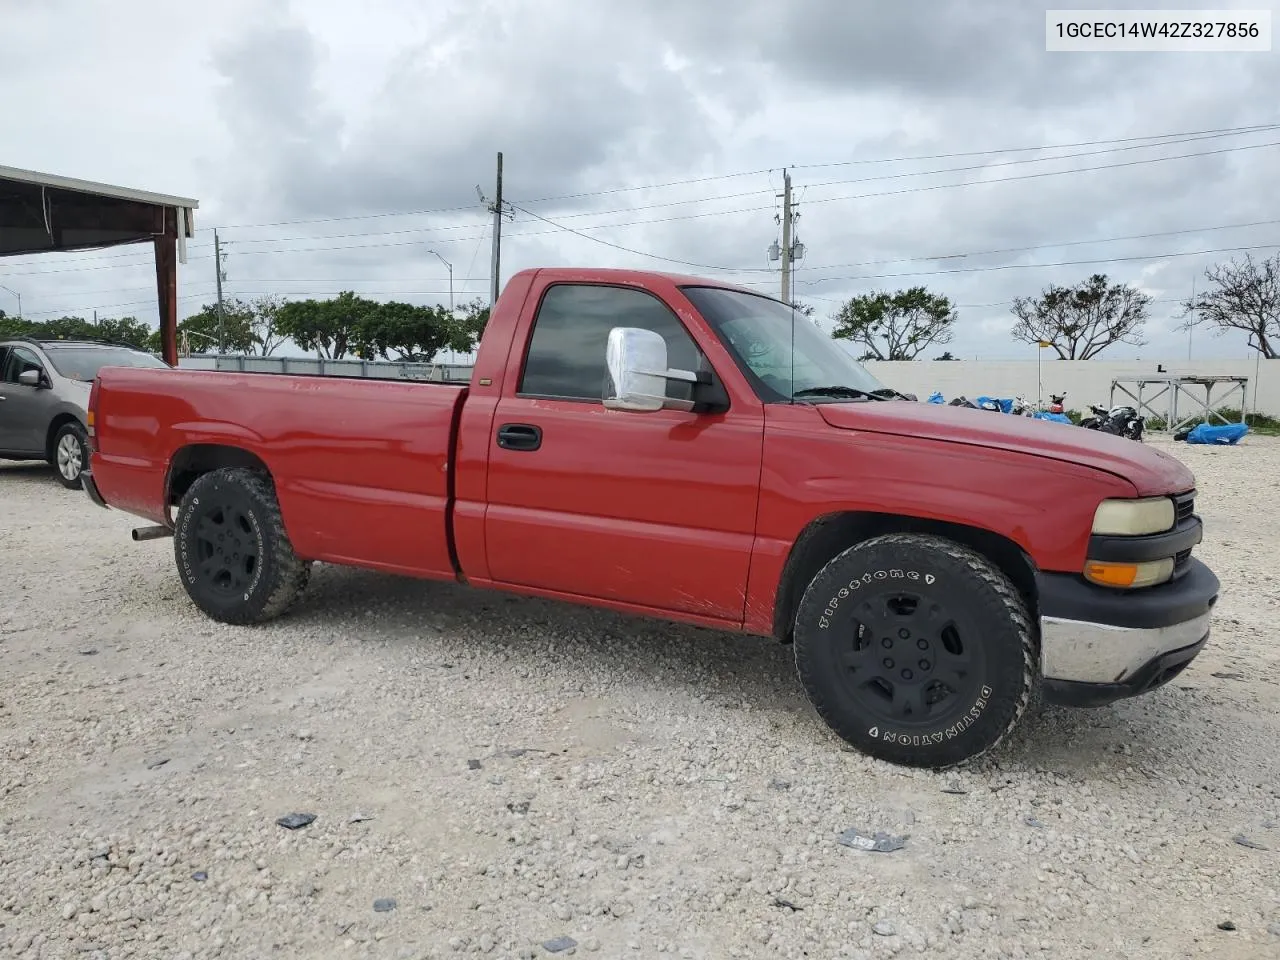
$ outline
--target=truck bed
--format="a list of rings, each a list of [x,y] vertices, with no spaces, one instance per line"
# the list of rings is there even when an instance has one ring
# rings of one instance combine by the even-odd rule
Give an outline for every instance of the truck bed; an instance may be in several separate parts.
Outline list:
[[[171,471],[178,491],[184,490],[183,473],[200,460],[202,444],[232,444],[260,460],[277,480],[277,497],[295,549],[300,557],[422,576],[454,577],[448,528],[449,466],[458,416],[467,393],[466,386],[424,382],[115,367],[103,369],[98,386],[103,421],[96,424],[95,481],[108,503],[167,524],[167,509],[157,515]]]

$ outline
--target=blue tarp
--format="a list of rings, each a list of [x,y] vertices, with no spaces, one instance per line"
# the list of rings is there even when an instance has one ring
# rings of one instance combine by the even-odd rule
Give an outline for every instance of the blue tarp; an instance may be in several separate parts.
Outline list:
[[[1248,431],[1248,425],[1240,423],[1236,424],[1213,425],[1202,423],[1191,430],[1185,439],[1188,444],[1196,444],[1235,445]]]
[[[1073,424],[1070,418],[1063,414],[1040,411],[1033,414],[1033,418],[1069,424]]]
[[[999,407],[1001,412],[1008,414],[1012,412],[1013,402],[1013,398],[996,398],[984,396],[975,397],[975,402],[981,407],[986,401],[994,401]]]
[[[941,392],[936,391],[930,395],[927,402],[933,404],[945,405],[945,401]]]

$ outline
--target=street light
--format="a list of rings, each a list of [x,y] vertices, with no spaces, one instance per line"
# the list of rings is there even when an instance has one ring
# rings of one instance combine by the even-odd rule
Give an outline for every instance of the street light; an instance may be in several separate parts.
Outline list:
[[[22,315],[21,294],[4,285],[0,285],[0,289],[5,291],[16,297],[18,306],[18,319],[22,320]]]
[[[446,266],[449,276],[449,287],[450,309],[451,319],[455,313],[453,286],[453,271],[452,264],[437,252],[433,250],[426,251],[437,258]],[[456,357],[451,347],[450,350],[450,363],[456,362]]]

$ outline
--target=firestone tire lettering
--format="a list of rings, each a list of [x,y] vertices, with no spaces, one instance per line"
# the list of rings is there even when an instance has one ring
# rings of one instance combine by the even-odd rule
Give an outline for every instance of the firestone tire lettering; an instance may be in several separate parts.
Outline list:
[[[972,760],[997,746],[1022,718],[1038,685],[1038,651],[1026,603],[1005,572],[979,553],[945,538],[919,534],[888,534],[857,544],[832,559],[811,581],[801,599],[794,624],[795,654],[799,676],[820,716],[839,736],[870,756],[909,766],[940,768]],[[905,724],[880,717],[865,688],[846,682],[848,668],[838,654],[853,642],[854,617],[866,601],[898,595],[899,590],[936,605],[966,625],[966,644],[979,644],[981,671],[955,689],[969,689],[968,699],[942,704],[935,719],[925,716]]]

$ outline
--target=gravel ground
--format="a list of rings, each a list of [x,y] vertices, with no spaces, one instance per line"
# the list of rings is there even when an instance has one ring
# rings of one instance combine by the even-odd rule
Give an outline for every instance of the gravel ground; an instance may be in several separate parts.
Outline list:
[[[1157,440],[1196,470],[1208,539],[1199,550],[1225,583],[1215,639],[1190,669],[1163,691],[1097,711],[1044,710],[982,765],[941,774],[896,768],[845,750],[809,709],[784,646],[565,606],[322,566],[291,616],[259,629],[224,628],[195,613],[174,574],[171,541],[130,542],[131,517],[99,510],[32,465],[0,465],[0,678],[0,956],[101,958],[562,956],[723,958],[990,957],[1280,957],[1280,722],[1277,718],[1280,440],[1250,437],[1237,448],[1199,448]],[[896,853],[867,853],[836,842],[848,827],[908,836]],[[288,813],[314,814],[311,824],[289,831],[275,821]]]

